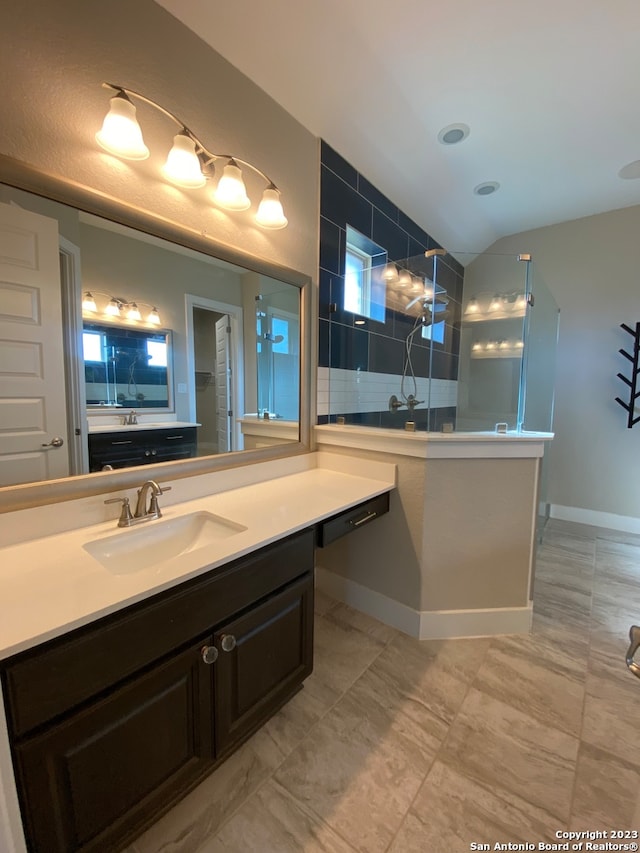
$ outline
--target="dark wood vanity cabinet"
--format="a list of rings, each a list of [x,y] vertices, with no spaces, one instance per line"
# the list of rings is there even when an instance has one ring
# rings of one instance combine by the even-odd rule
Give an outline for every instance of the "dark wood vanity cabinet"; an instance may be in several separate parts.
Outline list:
[[[190,427],[131,430],[102,433],[90,433],[88,437],[90,473],[104,470],[107,465],[115,469],[189,458],[197,454],[197,426]]]
[[[207,775],[298,690],[313,668],[313,573],[314,529],[308,529],[128,608],[4,662],[1,672],[17,786],[29,850],[45,853],[76,851],[118,851]]]

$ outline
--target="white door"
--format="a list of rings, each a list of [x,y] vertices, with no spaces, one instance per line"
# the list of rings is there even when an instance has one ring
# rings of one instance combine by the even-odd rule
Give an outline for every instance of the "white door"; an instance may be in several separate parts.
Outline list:
[[[232,408],[231,395],[231,389],[230,318],[226,314],[215,323],[216,345],[216,354],[215,375],[218,452],[231,451],[231,412]]]
[[[0,486],[39,481],[68,476],[69,471],[63,351],[58,233],[56,221],[12,205],[0,204]]]

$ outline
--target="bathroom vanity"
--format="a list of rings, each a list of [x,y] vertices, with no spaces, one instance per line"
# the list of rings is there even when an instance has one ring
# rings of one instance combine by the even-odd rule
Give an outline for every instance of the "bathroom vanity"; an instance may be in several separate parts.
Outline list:
[[[116,529],[115,519],[20,542],[20,526],[29,527],[29,511],[13,514],[16,543],[0,550],[0,589],[8,616],[0,632],[2,661],[0,672],[7,724],[0,746],[1,789],[0,812],[9,815],[1,850],[63,851],[120,850],[209,773],[301,688],[313,665],[313,596],[315,549],[362,528],[387,512],[395,477],[394,465],[368,465],[327,454],[311,454],[293,459],[172,483],[172,491],[162,498],[163,518],[126,529]],[[85,499],[84,516],[106,511],[101,498]],[[161,540],[163,556],[152,558],[156,541]],[[190,545],[177,541],[186,528]]]
[[[105,470],[107,465],[114,469],[196,457],[197,449],[197,424],[186,422],[175,423],[113,427],[104,427],[89,430],[88,438],[89,458],[89,471],[94,472]]]

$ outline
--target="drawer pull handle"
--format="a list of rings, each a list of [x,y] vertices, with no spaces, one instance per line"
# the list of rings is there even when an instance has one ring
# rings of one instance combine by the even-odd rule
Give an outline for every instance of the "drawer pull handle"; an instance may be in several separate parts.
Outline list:
[[[630,644],[626,654],[626,662],[627,666],[633,674],[640,678],[640,664],[636,663],[633,657],[640,646],[640,627],[634,625],[630,629],[629,635],[630,639]]]
[[[224,652],[231,652],[235,648],[237,643],[234,635],[230,634],[223,634],[221,637],[221,646]]]
[[[367,515],[360,519],[356,521],[354,520],[350,520],[350,525],[354,527],[359,527],[371,521],[377,517],[377,511],[372,511],[367,513]]]
[[[114,445],[125,445],[132,444],[132,440],[122,440],[120,441],[112,441],[111,444]]]
[[[182,435],[169,435],[165,437],[167,441],[168,440],[176,440],[184,438],[184,436]]]
[[[218,657],[218,649],[214,646],[209,646],[205,645],[200,649],[201,653],[202,659],[204,663],[209,665],[214,664]]]

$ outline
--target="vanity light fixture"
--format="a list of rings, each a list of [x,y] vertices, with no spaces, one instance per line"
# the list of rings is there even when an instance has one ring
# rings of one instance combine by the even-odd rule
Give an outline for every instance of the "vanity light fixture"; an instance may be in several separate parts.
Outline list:
[[[479,306],[477,298],[474,295],[469,301],[465,310],[465,314],[476,314],[479,310]]]
[[[97,291],[86,291],[83,296],[82,303],[82,311],[86,314],[100,314],[93,293],[107,297],[108,301],[102,312],[104,316],[116,318],[124,318],[135,321],[139,321],[143,319],[139,306],[145,306],[151,309],[149,313],[144,319],[147,324],[161,326],[161,320],[157,307],[149,303],[115,297],[105,292]]]
[[[103,83],[104,87],[115,92],[110,101],[110,109],[95,139],[101,147],[115,156],[130,160],[142,160],[149,157],[149,150],[144,142],[136,114],[136,108],[131,99],[136,98],[164,114],[180,128],[174,139],[162,171],[167,180],[180,187],[190,189],[202,188],[215,174],[214,162],[219,159],[227,161],[213,193],[213,201],[222,208],[233,211],[242,211],[250,208],[251,202],[246,190],[240,165],[251,170],[261,177],[267,184],[255,216],[256,223],[265,229],[276,230],[287,227],[288,221],[284,213],[278,188],[264,172],[254,165],[231,154],[216,154],[208,150],[194,133],[174,114],[153,100],[135,91],[115,84]]]
[[[488,311],[492,312],[499,311],[503,308],[503,298],[499,294],[495,294],[491,301]]]

